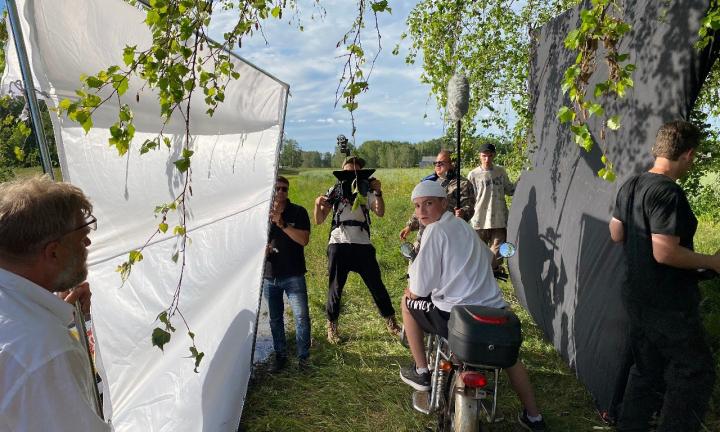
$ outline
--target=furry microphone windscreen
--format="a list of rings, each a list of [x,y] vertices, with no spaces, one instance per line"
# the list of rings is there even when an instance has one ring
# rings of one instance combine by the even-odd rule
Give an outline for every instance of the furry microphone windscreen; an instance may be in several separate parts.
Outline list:
[[[459,121],[468,112],[469,104],[469,84],[467,78],[461,74],[454,74],[448,82],[447,91],[447,112],[448,116],[451,121]]]

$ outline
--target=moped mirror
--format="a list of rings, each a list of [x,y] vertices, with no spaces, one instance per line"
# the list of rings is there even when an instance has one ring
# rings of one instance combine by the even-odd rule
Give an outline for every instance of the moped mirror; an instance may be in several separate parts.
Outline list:
[[[502,257],[507,258],[509,258],[515,255],[516,251],[516,247],[514,244],[507,242],[500,244],[499,251],[499,253]]]
[[[413,244],[408,242],[404,242],[400,245],[400,249],[401,253],[405,258],[409,260],[413,260],[416,257],[415,248]]]

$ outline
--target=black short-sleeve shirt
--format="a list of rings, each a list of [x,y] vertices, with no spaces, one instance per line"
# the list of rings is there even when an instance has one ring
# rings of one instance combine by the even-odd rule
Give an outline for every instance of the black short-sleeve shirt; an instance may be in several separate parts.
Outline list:
[[[264,277],[268,278],[296,276],[302,275],[306,273],[306,266],[304,254],[304,247],[293,240],[280,228],[271,223],[268,241],[272,248],[266,259]],[[285,208],[282,214],[282,218],[288,225],[301,230],[310,231],[310,221],[307,211],[301,206],[293,204],[288,200]]]
[[[651,234],[662,234],[680,237],[680,246],[693,250],[693,238],[697,228],[697,221],[688,202],[685,194],[678,184],[667,176],[646,172],[629,179],[620,189],[617,196],[613,217],[623,222],[625,233],[624,247],[627,265],[627,276],[623,291],[626,301],[634,302],[656,308],[676,310],[691,310],[697,307],[700,298],[697,282],[692,271],[660,264],[653,257]]]

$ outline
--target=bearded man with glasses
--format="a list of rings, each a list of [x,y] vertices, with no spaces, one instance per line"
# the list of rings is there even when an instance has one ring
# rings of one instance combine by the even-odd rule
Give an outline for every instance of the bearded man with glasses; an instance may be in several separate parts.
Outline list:
[[[432,181],[439,182],[447,193],[447,211],[452,212],[455,216],[463,219],[467,222],[472,218],[475,204],[475,192],[471,183],[467,181],[464,177],[460,176],[460,182],[456,177],[456,171],[451,158],[451,152],[447,150],[441,150],[438,154],[434,163],[434,173],[422,179],[422,181]],[[418,250],[424,227],[419,221],[414,212],[408,220],[405,227],[400,231],[400,239],[405,240],[411,231],[418,231],[415,243],[415,249]],[[456,190],[459,184],[460,190],[460,204],[458,205],[456,197]]]
[[[67,183],[55,183],[46,176],[0,184],[0,323],[0,429],[18,431],[111,431],[110,426],[101,419],[94,409],[93,381],[89,372],[91,367],[86,352],[80,343],[71,336],[67,326],[73,321],[73,302],[79,298],[85,309],[89,308],[89,286],[85,283],[61,300],[55,293],[66,292],[82,283],[87,276],[87,248],[91,243],[87,235],[97,227],[97,221],[92,214],[92,205],[80,189]]]

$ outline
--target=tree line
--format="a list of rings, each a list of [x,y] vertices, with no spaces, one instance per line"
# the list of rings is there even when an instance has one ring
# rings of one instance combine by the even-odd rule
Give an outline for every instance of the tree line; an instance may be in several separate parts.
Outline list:
[[[454,140],[447,136],[419,142],[372,140],[366,141],[356,148],[350,145],[352,153],[365,159],[368,167],[379,168],[403,168],[418,167],[423,157],[429,156],[434,158],[441,149],[453,150],[455,146]],[[333,152],[304,151],[295,139],[285,138],[282,143],[280,157],[280,166],[287,168],[340,168],[345,155],[336,148]],[[463,167],[478,164],[477,150],[482,143],[490,142],[494,144],[498,150],[498,163],[519,169],[523,162],[522,149],[514,147],[511,142],[495,136],[482,136],[468,139],[463,142]]]

